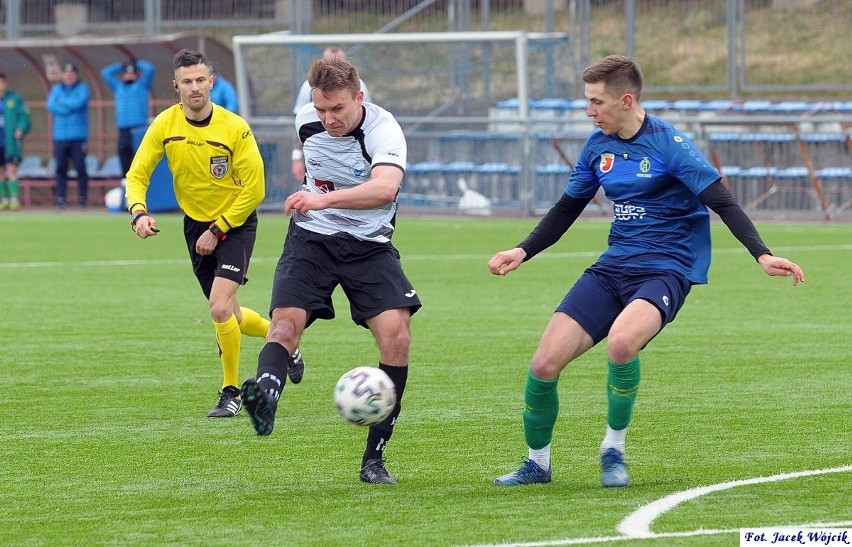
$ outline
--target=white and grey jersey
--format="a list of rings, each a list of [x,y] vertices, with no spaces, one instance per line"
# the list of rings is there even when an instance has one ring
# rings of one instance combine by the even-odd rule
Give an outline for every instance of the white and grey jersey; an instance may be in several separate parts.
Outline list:
[[[372,103],[363,103],[364,116],[361,124],[346,136],[334,137],[328,134],[317,116],[315,109],[304,107],[296,118],[296,129],[303,146],[306,173],[303,192],[323,193],[355,187],[370,180],[372,168],[378,165],[394,165],[405,171],[407,158],[407,144],[401,128],[391,113]],[[317,233],[329,235],[348,235],[360,240],[387,242],[392,238],[397,204],[395,200],[378,208],[364,210],[332,208],[295,213],[293,219],[300,227]]]

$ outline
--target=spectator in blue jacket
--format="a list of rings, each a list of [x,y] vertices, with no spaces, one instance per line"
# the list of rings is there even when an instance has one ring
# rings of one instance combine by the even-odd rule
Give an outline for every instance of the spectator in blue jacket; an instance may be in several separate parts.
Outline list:
[[[56,84],[51,88],[47,102],[47,110],[53,114],[53,135],[54,155],[56,162],[56,189],[57,207],[60,211],[65,209],[69,158],[73,161],[77,174],[79,205],[81,209],[87,207],[88,177],[85,160],[88,137],[88,111],[90,92],[88,85],[80,80],[77,66],[72,63],[66,63],[61,74],[61,82]]]
[[[220,73],[214,68],[214,79],[213,86],[210,93],[210,101],[221,106],[234,113],[238,113],[239,109],[238,97],[234,86]]]
[[[140,59],[132,59],[125,62],[117,62],[104,67],[101,72],[101,78],[113,89],[115,104],[115,116],[118,133],[117,150],[121,165],[122,176],[126,176],[135,154],[137,141],[141,141],[141,137],[148,125],[150,93],[153,85],[155,70],[153,63]],[[138,133],[139,139],[134,138]]]

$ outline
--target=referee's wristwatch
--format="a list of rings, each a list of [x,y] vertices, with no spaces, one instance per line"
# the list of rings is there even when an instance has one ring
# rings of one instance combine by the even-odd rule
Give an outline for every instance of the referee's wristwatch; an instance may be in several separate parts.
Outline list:
[[[227,233],[222,231],[216,224],[214,221],[209,227],[209,231],[216,237],[221,241],[224,241],[227,237]]]
[[[143,209],[139,209],[131,214],[131,220],[130,224],[133,231],[135,231],[137,221],[143,216],[147,216],[147,212]]]

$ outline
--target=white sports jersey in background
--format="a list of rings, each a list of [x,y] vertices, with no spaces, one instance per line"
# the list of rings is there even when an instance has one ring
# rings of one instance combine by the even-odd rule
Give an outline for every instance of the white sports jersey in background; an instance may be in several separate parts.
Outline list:
[[[348,135],[334,138],[326,131],[313,108],[304,107],[295,118],[296,129],[303,146],[306,175],[303,191],[322,193],[350,188],[369,181],[372,168],[378,165],[394,165],[405,171],[407,158],[407,145],[402,129],[389,112],[371,103],[363,103],[364,117],[362,123]],[[380,242],[390,241],[394,228],[393,223],[397,208],[396,200],[379,208],[366,210],[344,209],[328,209],[303,213],[294,213],[294,221],[302,228],[325,235],[347,234],[358,239]]]

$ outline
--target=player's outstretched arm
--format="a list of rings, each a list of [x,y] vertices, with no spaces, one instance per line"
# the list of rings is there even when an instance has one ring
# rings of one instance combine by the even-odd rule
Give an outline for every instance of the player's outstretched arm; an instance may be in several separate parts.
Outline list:
[[[768,275],[773,276],[778,276],[793,277],[792,282],[793,286],[805,281],[805,277],[802,269],[795,263],[785,258],[764,254],[759,257],[758,261]]]
[[[526,256],[526,251],[519,247],[510,250],[499,252],[490,259],[488,263],[488,268],[492,274],[503,276],[519,267]]]

